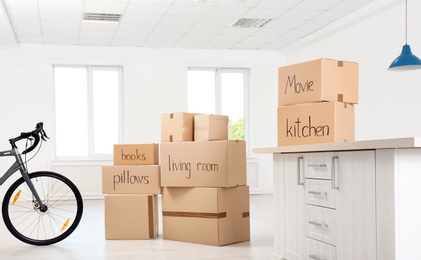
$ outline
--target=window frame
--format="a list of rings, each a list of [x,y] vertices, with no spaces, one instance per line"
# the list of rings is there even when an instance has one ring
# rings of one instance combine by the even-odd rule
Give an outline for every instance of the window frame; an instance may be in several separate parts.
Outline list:
[[[57,147],[55,154],[56,160],[64,160],[62,161],[73,160],[109,160],[113,158],[113,151],[109,154],[94,153],[95,146],[94,137],[94,129],[93,127],[94,123],[93,100],[93,71],[105,71],[107,70],[118,71],[119,75],[118,86],[118,105],[119,109],[118,116],[118,133],[119,143],[123,142],[124,124],[124,101],[123,92],[124,70],[124,65],[112,65],[90,64],[54,64],[52,69],[53,71],[53,77],[55,77],[55,68],[84,68],[87,72],[87,101],[86,99],[87,104],[88,136],[88,156],[57,156]],[[53,88],[56,92],[56,87],[53,80]],[[54,97],[55,107],[57,101]],[[57,119],[56,109],[54,115]],[[55,130],[57,133],[57,126],[55,126]]]
[[[193,66],[188,66],[187,71],[215,71],[215,114],[221,114],[222,110],[222,93],[221,89],[222,87],[221,78],[222,78],[221,74],[225,72],[239,72],[243,73],[243,83],[244,81],[243,90],[243,100],[244,122],[244,141],[246,141],[246,150],[247,156],[251,156],[251,132],[250,127],[251,123],[250,110],[250,90],[249,83],[250,67],[223,67]]]

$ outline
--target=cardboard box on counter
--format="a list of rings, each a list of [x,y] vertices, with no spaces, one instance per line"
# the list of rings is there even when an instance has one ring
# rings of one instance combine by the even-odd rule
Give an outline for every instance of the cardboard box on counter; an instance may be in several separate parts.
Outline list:
[[[310,61],[299,63],[278,68],[278,105],[282,106],[305,103],[327,101],[336,101],[354,104],[358,104],[358,63],[352,62],[342,61],[327,59],[319,59]]]
[[[178,112],[176,113],[170,113],[162,114],[161,119],[161,142],[172,142],[193,141],[194,139],[194,116],[198,114],[182,112]]]
[[[347,142],[354,141],[354,105],[338,102],[322,102],[320,103],[312,103],[289,106],[278,106],[278,146],[284,146],[319,143],[340,142]]]
[[[161,174],[161,187],[229,187],[242,185],[246,185],[246,146],[245,141],[224,140],[220,141],[187,142],[161,143],[160,148]]]
[[[163,235],[164,239],[219,246],[229,244],[250,240],[249,193],[249,186],[240,186],[229,188],[164,188],[162,196],[163,224]]]
[[[108,240],[121,240],[144,239],[155,239],[158,234],[158,216],[157,195],[133,194],[113,194],[111,195],[105,195],[104,201],[105,217],[105,238]]]
[[[159,164],[159,147],[157,143],[153,143],[149,144],[114,144],[114,165],[155,165]]]
[[[228,140],[228,116],[220,115],[215,115],[206,114],[202,115],[196,115],[194,118],[194,141],[203,141],[224,140]]]
[[[102,190],[104,194],[161,194],[160,173],[160,165],[116,165],[114,166],[102,166]]]

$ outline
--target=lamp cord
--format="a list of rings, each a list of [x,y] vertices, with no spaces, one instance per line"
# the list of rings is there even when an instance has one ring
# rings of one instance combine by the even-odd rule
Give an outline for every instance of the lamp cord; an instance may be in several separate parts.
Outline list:
[[[407,32],[408,20],[407,15],[408,17],[407,1],[408,0],[405,0],[405,44],[407,44]]]

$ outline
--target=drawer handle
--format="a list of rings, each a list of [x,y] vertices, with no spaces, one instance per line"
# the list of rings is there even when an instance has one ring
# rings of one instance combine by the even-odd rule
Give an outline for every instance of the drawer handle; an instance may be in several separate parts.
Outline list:
[[[325,164],[308,164],[308,167],[327,167],[327,165]]]
[[[311,194],[323,196],[327,196],[328,195],[327,192],[322,192],[312,191],[308,191],[309,194]]]
[[[297,185],[299,186],[303,186],[304,184],[304,183],[301,177],[302,173],[303,163],[304,159],[302,156],[297,158]]]
[[[322,228],[326,228],[329,226],[327,224],[323,224],[313,221],[309,221],[308,223],[312,225],[314,225]]]
[[[339,169],[338,164],[339,160],[338,156],[333,156],[332,159],[331,180],[331,187],[333,190],[336,189],[338,190],[339,189],[338,182],[338,177],[337,177],[339,173]]]
[[[309,258],[316,260],[327,260],[325,258],[321,258],[315,255],[309,255]]]

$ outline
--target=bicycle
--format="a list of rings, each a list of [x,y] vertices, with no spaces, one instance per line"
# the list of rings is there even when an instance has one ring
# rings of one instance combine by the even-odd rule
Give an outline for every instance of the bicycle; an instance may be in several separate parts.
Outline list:
[[[49,138],[43,128],[43,123],[41,122],[36,125],[35,131],[27,132],[23,132],[17,137],[8,140],[12,150],[0,151],[0,157],[13,156],[15,161],[0,179],[0,186],[15,172],[20,171],[22,177],[15,181],[6,192],[3,201],[2,209],[3,221],[10,232],[18,239],[28,244],[42,246],[56,243],[68,237],[76,228],[81,220],[83,209],[83,202],[81,194],[75,185],[67,178],[57,173],[49,171],[41,171],[29,173],[27,169],[27,162],[35,157],[41,147],[40,145],[35,155],[31,159],[26,160],[27,154],[36,148],[40,142],[45,141]],[[27,140],[25,150],[20,154],[16,143],[23,139]],[[31,146],[27,148],[30,141]],[[21,160],[24,156],[25,161]]]

